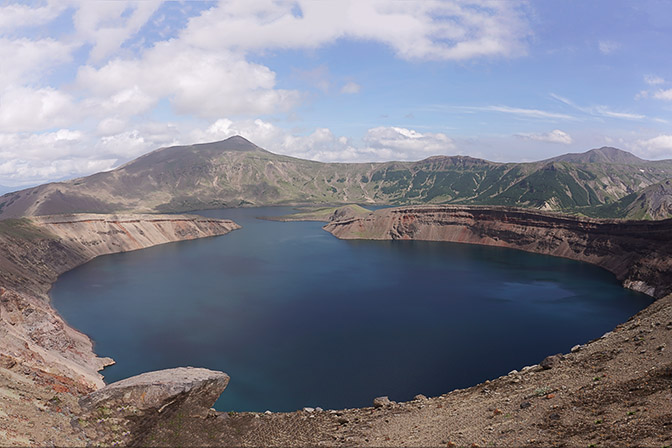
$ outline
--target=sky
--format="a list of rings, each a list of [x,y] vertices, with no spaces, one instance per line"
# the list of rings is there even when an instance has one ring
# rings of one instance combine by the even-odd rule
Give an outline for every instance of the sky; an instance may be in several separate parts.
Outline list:
[[[0,0],[0,186],[17,187],[82,176],[113,168],[159,147],[215,141],[239,134],[271,152],[327,162],[359,162],[421,159],[434,155],[465,155],[503,162],[533,161],[603,146],[615,146],[652,161],[672,157],[672,2],[651,0],[423,0],[295,0],[166,1],[80,0],[18,2]]]

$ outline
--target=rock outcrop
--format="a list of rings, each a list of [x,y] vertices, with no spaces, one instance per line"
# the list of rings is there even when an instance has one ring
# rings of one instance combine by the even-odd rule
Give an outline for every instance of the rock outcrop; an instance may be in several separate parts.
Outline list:
[[[147,432],[160,430],[156,427],[174,418],[184,419],[205,418],[213,414],[211,408],[228,384],[230,378],[227,374],[202,368],[183,367],[145,373],[108,385],[86,396],[80,400],[81,411],[79,423],[84,431],[89,433],[89,438],[107,444],[126,444],[135,445],[134,438]]]
[[[588,219],[537,211],[505,208],[465,206],[412,206],[378,210],[364,217],[345,219],[331,222],[323,228],[341,239],[410,239],[454,242],[506,247],[583,261],[598,265],[612,272],[626,287],[659,298],[672,292],[672,220],[652,221],[625,221]]]

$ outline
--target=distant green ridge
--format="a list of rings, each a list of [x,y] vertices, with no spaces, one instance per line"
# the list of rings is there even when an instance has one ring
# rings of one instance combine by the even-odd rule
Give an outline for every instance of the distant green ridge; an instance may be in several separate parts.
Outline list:
[[[52,183],[0,196],[0,218],[76,212],[181,212],[211,208],[276,205],[298,205],[329,206],[356,203],[378,205],[437,204],[445,203],[513,206],[591,215],[606,213],[622,218],[635,213],[615,204],[629,196],[672,177],[672,161],[647,161],[615,148],[599,148],[580,154],[569,154],[544,161],[529,163],[497,163],[465,156],[436,156],[415,162],[355,163],[324,163],[275,154],[260,148],[242,137],[236,136],[220,142],[163,148],[145,155],[114,170],[64,182]]]

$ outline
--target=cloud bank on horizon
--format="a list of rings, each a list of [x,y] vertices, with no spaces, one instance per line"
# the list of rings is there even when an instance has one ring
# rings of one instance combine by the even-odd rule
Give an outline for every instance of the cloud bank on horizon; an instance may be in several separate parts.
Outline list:
[[[79,176],[110,169],[158,147],[218,140],[238,134],[273,152],[322,161],[418,160],[435,154],[461,154],[501,161],[530,161],[606,145],[617,146],[649,159],[672,158],[672,62],[665,56],[672,47],[672,3],[654,1],[597,0],[592,2],[500,0],[431,0],[423,1],[331,0],[116,1],[60,0],[27,3],[9,1],[0,6],[0,185],[19,186]]]

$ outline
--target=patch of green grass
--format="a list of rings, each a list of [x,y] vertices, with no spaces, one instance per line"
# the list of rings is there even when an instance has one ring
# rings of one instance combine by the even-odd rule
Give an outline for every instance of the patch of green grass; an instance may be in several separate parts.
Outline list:
[[[543,388],[539,388],[535,389],[534,394],[537,396],[543,396],[548,394],[551,392],[551,388],[549,387],[541,387]]]
[[[21,218],[19,219],[12,219],[0,220],[0,235],[5,235],[13,238],[17,238],[31,240],[48,237],[48,234],[31,223],[29,219],[25,218]]]

